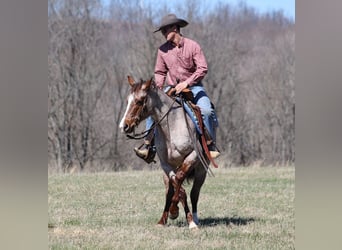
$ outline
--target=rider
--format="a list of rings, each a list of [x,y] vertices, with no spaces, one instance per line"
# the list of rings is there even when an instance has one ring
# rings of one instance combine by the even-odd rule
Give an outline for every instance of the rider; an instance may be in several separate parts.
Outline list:
[[[183,36],[180,32],[180,28],[189,25],[187,21],[178,18],[173,14],[168,14],[162,18],[161,24],[158,29],[153,33],[160,31],[167,41],[162,45],[158,49],[155,67],[155,82],[157,87],[161,89],[166,79],[168,86],[176,87],[176,94],[180,93],[183,89],[188,88],[192,91],[194,98],[194,103],[200,108],[204,124],[210,136],[210,143],[208,147],[212,158],[216,158],[220,154],[217,150],[215,145],[216,139],[216,128],[218,125],[215,112],[209,98],[206,93],[201,81],[207,73],[207,63],[203,51],[197,42]],[[151,149],[153,145],[153,133],[150,133],[144,141],[145,147],[141,149],[135,148],[134,150],[139,157],[146,159],[153,153]],[[153,122],[153,118],[149,117],[146,122],[146,129],[151,129]]]

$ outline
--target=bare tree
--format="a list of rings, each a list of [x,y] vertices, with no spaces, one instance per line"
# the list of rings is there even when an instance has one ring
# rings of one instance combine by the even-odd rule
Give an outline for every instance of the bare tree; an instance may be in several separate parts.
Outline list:
[[[76,163],[83,169],[87,163],[109,140],[101,140],[95,129],[95,110],[105,88],[109,83],[108,75],[103,65],[104,53],[102,48],[105,24],[96,20],[98,1],[49,1],[49,33],[50,37],[49,50],[49,94],[48,133],[50,145],[54,148],[55,156],[59,168],[64,168]]]
[[[157,49],[165,40],[160,34],[152,32],[163,16],[170,11],[167,5],[145,5],[139,0],[130,1],[112,0],[107,8],[98,0],[48,0],[48,28],[49,40],[48,63],[48,150],[49,164],[62,171],[75,164],[84,170],[88,165],[90,170],[103,169],[118,170],[129,167],[138,168],[144,166],[143,162],[134,155],[132,148],[139,142],[127,140],[119,130],[118,125],[125,109],[127,90],[127,75],[145,79],[153,77],[154,66]],[[294,23],[279,12],[260,14],[242,2],[237,8],[233,8],[228,4],[218,3],[213,11],[208,11],[204,1],[189,1],[184,5],[177,6],[177,15],[189,20],[189,26],[181,31],[186,36],[192,38],[200,44],[207,58],[209,71],[204,80],[204,85],[216,108],[220,125],[217,137],[222,156],[229,165],[249,165],[257,162],[263,164],[290,164],[294,162],[295,156],[294,146],[295,136],[294,120],[295,114],[294,81],[295,58],[294,53]]]

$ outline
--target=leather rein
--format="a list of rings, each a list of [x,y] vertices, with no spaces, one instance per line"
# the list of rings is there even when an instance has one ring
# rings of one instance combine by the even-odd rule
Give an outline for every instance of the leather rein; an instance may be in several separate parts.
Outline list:
[[[155,127],[161,123],[165,118],[171,110],[173,106],[176,101],[176,98],[175,98],[167,111],[158,121],[153,123],[152,127],[149,129],[144,131],[137,134],[134,132],[133,136],[128,134],[125,135],[130,139],[139,140],[145,138],[151,131],[155,129]]]

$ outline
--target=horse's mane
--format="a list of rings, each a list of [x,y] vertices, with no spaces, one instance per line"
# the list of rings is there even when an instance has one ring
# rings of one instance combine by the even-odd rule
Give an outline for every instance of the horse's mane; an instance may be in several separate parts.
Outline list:
[[[153,82],[151,84],[150,91],[152,91],[156,93],[162,100],[163,101],[168,104],[172,103],[173,102],[173,98],[171,97],[166,93],[165,93],[163,89],[161,89],[156,85],[154,79]]]

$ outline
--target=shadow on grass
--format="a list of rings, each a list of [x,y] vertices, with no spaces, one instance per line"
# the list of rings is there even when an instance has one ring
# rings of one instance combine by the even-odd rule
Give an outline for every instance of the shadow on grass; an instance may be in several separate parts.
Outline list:
[[[200,227],[206,227],[225,226],[234,225],[238,226],[242,226],[246,225],[255,221],[255,219],[253,218],[230,217],[221,217],[223,218],[215,217],[207,217],[209,218],[201,219],[200,218],[199,222]],[[178,227],[181,227],[188,226],[186,222],[187,221],[178,221],[177,224]]]
[[[220,218],[216,217],[208,217],[210,218],[200,219],[199,222],[200,226],[203,227],[210,227],[223,225],[228,226],[232,224],[234,225],[241,226],[246,225],[250,223],[255,221],[255,219],[254,218],[250,218],[232,217],[224,217]]]

